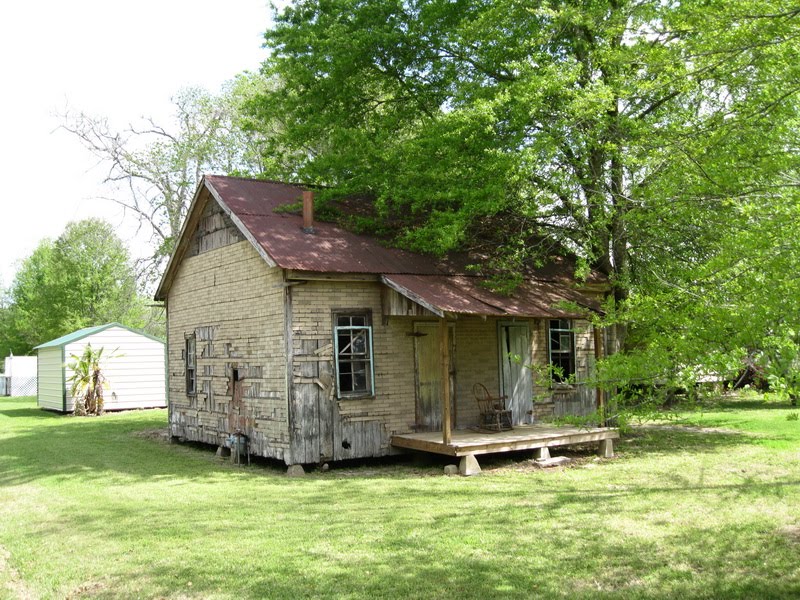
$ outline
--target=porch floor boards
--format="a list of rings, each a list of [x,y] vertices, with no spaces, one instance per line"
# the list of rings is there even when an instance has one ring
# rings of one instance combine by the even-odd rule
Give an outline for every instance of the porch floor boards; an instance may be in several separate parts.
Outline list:
[[[513,430],[496,433],[490,433],[468,430],[453,430],[450,444],[444,444],[442,440],[442,432],[426,432],[392,435],[391,444],[396,447],[459,457],[469,455],[508,452],[546,447],[565,446],[619,438],[618,429],[601,427],[594,428],[565,427],[533,424],[535,425],[516,425]]]

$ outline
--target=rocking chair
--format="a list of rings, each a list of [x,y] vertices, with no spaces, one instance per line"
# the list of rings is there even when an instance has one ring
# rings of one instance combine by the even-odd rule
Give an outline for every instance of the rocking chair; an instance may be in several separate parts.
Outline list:
[[[479,407],[479,428],[496,432],[505,431],[513,429],[512,424],[512,411],[506,408],[505,404],[506,396],[495,397],[491,395],[486,387],[480,383],[476,383],[473,387],[473,392]]]

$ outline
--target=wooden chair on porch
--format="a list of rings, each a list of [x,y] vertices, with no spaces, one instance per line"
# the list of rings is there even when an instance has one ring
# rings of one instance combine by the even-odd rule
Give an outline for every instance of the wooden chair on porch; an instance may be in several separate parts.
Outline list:
[[[475,383],[473,387],[473,392],[479,407],[479,428],[499,432],[513,429],[512,424],[512,411],[505,406],[506,396],[492,396],[484,385],[480,383]]]

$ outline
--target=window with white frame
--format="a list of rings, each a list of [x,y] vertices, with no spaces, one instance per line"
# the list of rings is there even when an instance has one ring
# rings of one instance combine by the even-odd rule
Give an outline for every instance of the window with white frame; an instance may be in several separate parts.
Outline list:
[[[576,373],[575,346],[575,338],[574,331],[571,320],[567,319],[551,319],[549,322],[549,350],[550,364],[554,367],[553,378],[556,381],[564,381]]]
[[[334,313],[334,344],[337,393],[337,397],[351,397],[372,396],[374,392],[374,375],[372,346],[372,330],[369,312]]]
[[[185,350],[184,354],[186,383],[186,394],[190,396],[196,395],[196,384],[197,380],[196,375],[196,337],[194,333],[185,338]]]

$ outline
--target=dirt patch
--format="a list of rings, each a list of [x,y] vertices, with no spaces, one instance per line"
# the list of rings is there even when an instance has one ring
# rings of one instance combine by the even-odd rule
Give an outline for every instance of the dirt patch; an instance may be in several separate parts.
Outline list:
[[[68,600],[76,600],[80,598],[88,598],[105,592],[109,587],[108,583],[101,582],[87,582],[80,585],[71,591],[65,598]]]
[[[653,430],[676,431],[692,433],[706,433],[729,434],[741,434],[742,432],[734,429],[714,427],[704,427],[685,425],[646,424],[642,425],[637,425],[632,428],[635,430]]]
[[[167,443],[170,441],[170,431],[166,428],[159,428],[157,429],[148,429],[135,432],[132,435],[140,438]]]
[[[795,544],[800,544],[800,525],[790,525],[782,527],[778,530],[779,534],[786,538],[791,542]]]
[[[0,577],[5,580],[5,587],[10,594],[10,598],[18,600],[34,600],[39,597],[32,592],[22,579],[17,570],[12,567],[9,563],[10,553],[0,545]]]

